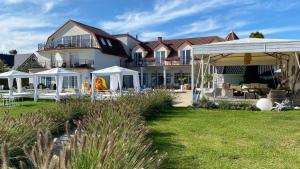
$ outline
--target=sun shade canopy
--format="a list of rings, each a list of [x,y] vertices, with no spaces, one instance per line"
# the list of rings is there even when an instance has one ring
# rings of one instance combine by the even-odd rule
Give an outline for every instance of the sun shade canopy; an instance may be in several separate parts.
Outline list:
[[[52,68],[54,69],[46,70],[41,72],[35,73],[35,75],[40,76],[76,76],[79,74],[76,72],[71,71],[61,68]]]
[[[128,69],[121,67],[117,66],[113,66],[111,67],[99,70],[93,71],[92,74],[98,75],[96,74],[103,75],[119,74],[126,75],[133,75],[138,74],[138,72],[133,70]]]
[[[1,79],[6,78],[28,78],[33,76],[33,74],[19,71],[13,70],[10,71],[2,73],[0,73],[0,78],[3,78]]]
[[[227,54],[248,53],[260,53],[287,52],[291,52],[300,51],[300,40],[275,39],[271,39],[251,38],[247,38],[243,39],[229,41],[207,44],[201,45],[193,45],[194,53],[195,55],[208,54]]]

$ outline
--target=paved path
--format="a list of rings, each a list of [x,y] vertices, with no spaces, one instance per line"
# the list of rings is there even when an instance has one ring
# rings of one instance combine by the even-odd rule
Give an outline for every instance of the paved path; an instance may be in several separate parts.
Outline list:
[[[192,106],[192,91],[191,90],[187,91],[179,92],[175,93],[176,97],[175,101],[173,102],[175,102],[173,106],[176,107],[185,107]]]

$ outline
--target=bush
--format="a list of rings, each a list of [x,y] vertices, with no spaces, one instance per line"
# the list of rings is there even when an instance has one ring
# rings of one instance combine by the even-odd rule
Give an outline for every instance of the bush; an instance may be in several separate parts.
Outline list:
[[[196,107],[208,109],[215,109],[219,107],[213,102],[204,97],[199,101],[199,103],[195,105]]]
[[[258,109],[259,108],[255,108],[257,107],[253,105],[248,103],[232,103],[228,101],[223,101],[216,103],[205,98],[204,98],[200,100],[198,104],[195,105],[196,107],[208,109],[214,109],[231,110],[240,110],[257,111]]]
[[[148,132],[144,124],[143,116],[148,116],[171,105],[173,97],[168,92],[162,91],[154,91],[142,95],[136,94],[121,97],[115,100],[102,101],[98,101],[91,103],[89,99],[83,100],[66,100],[59,104],[55,110],[42,110],[35,113],[25,114],[16,118],[6,117],[4,122],[10,122],[6,128],[1,127],[5,137],[1,136],[3,145],[2,158],[2,167],[9,164],[23,168],[59,168],[134,168],[157,168],[161,162],[164,156],[157,153],[151,146],[151,141],[145,137]],[[77,126],[77,132],[72,136],[68,135],[68,141],[58,155],[53,152],[56,148],[56,143],[52,141],[50,133],[56,134],[61,132],[66,121]],[[21,158],[25,152],[27,161]],[[18,153],[11,153],[18,149]],[[15,159],[14,161],[6,159]],[[74,120],[78,121],[73,123]]]

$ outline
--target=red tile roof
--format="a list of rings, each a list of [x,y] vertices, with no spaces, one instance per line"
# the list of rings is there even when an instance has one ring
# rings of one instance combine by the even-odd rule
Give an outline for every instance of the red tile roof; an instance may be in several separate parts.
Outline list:
[[[70,20],[67,22],[62,26],[54,33],[49,37],[47,43],[52,36],[66,25],[69,23],[73,23],[78,26],[94,35],[96,38],[97,44],[99,44],[101,52],[105,53],[106,54],[129,58],[121,42],[113,36],[106,32],[98,28],[87,25],[73,20]],[[111,47],[108,45],[104,45],[102,44],[100,39],[101,37],[105,39],[111,40],[110,41],[112,45]]]
[[[236,35],[236,33],[232,31],[227,35],[227,37],[225,39],[226,41],[237,40],[240,38]]]
[[[199,37],[191,38],[175,39],[169,40],[155,41],[150,41],[141,43],[135,46],[136,47],[141,47],[148,52],[144,59],[149,61],[149,60],[153,61],[154,59],[154,51],[156,47],[162,43],[166,46],[167,46],[170,51],[169,55],[167,56],[166,60],[179,60],[179,57],[178,50],[182,44],[187,43],[191,45],[195,45],[206,44],[215,42],[219,42],[224,41],[224,39],[216,36],[210,36],[208,37]]]

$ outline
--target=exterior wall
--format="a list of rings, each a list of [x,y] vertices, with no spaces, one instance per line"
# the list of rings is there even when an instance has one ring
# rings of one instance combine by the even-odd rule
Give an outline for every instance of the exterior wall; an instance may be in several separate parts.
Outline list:
[[[54,55],[56,59],[60,60],[64,60],[67,64],[66,68],[69,70],[74,71],[80,73],[82,82],[85,83],[90,84],[91,82],[91,77],[90,72],[96,69],[96,70],[106,68],[112,66],[119,66],[121,58],[116,56],[104,54],[99,50],[97,49],[67,49],[63,50],[56,50],[37,52],[36,56],[37,56],[39,63],[47,62],[51,63],[51,55]],[[78,55],[79,59],[86,60],[90,60],[94,62],[93,67],[94,65],[94,69],[88,68],[74,68],[70,67],[71,55],[71,54],[75,54]],[[32,69],[31,72],[35,72],[42,71],[42,69]],[[50,69],[52,65],[48,65],[45,69]]]
[[[66,25],[65,29],[64,29],[60,32],[57,33],[55,37],[70,36],[81,35],[86,34],[90,34],[90,33],[84,30],[72,23],[71,23],[67,25]]]
[[[157,47],[154,52],[154,56],[156,59],[156,52],[159,51],[165,51],[166,52],[166,56],[168,56],[170,51],[164,46],[162,45],[158,47]]]
[[[191,50],[192,52],[192,46],[186,43],[184,43],[184,44],[180,46],[178,50],[178,54],[180,54],[180,50]]]
[[[105,68],[113,66],[120,66],[120,64],[121,58],[116,56],[105,54],[104,54],[98,50],[95,50],[95,56],[94,54],[95,64],[95,68],[96,70]]]
[[[115,38],[121,41],[124,48],[126,52],[129,56],[131,55],[131,51],[134,47],[136,45],[140,43],[136,40],[128,36],[119,36],[121,37],[117,37]]]
[[[87,35],[87,34],[91,36],[94,42],[96,41],[95,37],[90,33],[79,27],[73,23],[70,23],[64,27],[56,33],[55,34],[52,38],[53,39],[60,38],[66,36],[70,36],[83,35]]]
[[[134,53],[138,52],[142,52],[142,57],[144,58],[146,56],[146,52],[141,48],[134,48],[132,51],[132,53],[130,55],[133,59]]]

